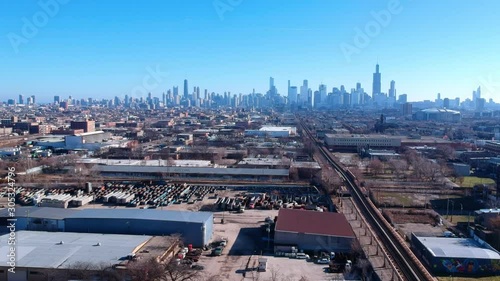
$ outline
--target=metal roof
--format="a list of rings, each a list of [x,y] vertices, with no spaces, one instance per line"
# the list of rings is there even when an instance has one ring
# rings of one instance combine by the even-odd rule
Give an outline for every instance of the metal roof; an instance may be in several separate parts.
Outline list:
[[[17,218],[26,217],[34,218],[55,219],[63,219],[75,213],[81,211],[74,209],[54,208],[50,207],[43,207],[29,206],[27,207],[16,207],[15,211],[15,215]],[[9,218],[9,211],[6,209],[0,209],[0,218]]]
[[[16,231],[16,267],[37,268],[69,268],[73,265],[80,263],[100,265],[111,265],[119,263],[139,246],[152,238],[152,236],[134,235],[98,234],[80,233],[58,232]],[[0,264],[7,264],[9,247],[8,242],[9,234],[0,236]],[[165,249],[169,246],[165,244]]]
[[[171,173],[194,174],[226,175],[243,175],[260,176],[258,175],[267,176],[289,176],[289,169],[274,169],[230,168],[219,168],[197,167],[178,167],[156,166],[141,166],[133,165],[129,166],[121,165],[97,165],[92,168],[95,171],[117,173]]]
[[[161,221],[191,222],[204,223],[213,219],[213,214],[210,212],[200,212],[178,211],[147,209],[85,209],[70,215],[65,218],[69,219],[129,219]]]
[[[349,223],[343,214],[330,212],[321,212],[305,210],[287,209],[280,209],[279,212],[277,222],[275,227],[276,231],[302,233],[329,236],[333,236],[354,238],[355,235]]]
[[[415,236],[427,249],[434,257],[461,258],[491,259],[500,260],[500,254],[493,250],[482,246],[473,239],[467,238],[459,238],[437,237],[419,237]]]

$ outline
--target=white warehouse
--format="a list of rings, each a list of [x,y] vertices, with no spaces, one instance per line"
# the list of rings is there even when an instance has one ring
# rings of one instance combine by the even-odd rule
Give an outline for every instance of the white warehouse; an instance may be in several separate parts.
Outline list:
[[[274,126],[264,126],[257,130],[245,130],[245,136],[269,137],[288,137],[295,136],[296,134],[296,127]]]

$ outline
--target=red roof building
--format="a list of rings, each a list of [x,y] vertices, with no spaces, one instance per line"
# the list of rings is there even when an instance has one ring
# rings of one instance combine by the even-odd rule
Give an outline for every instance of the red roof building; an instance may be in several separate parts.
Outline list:
[[[343,214],[337,213],[290,209],[280,209],[275,227],[275,249],[279,251],[286,251],[285,248],[294,246],[300,250],[311,251],[325,251],[346,252],[350,251],[353,240],[356,239],[355,235],[349,223]]]

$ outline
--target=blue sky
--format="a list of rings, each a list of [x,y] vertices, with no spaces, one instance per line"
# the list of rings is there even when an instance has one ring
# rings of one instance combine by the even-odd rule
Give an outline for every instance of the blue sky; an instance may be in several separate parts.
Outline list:
[[[149,88],[156,97],[176,84],[182,89],[183,78],[188,78],[190,87],[195,86],[217,92],[250,93],[254,87],[258,93],[267,91],[269,76],[274,76],[280,94],[286,94],[287,79],[298,86],[306,79],[314,90],[323,81],[329,89],[343,85],[348,89],[355,87],[355,82],[361,82],[366,91],[371,94],[372,73],[378,60],[382,74],[382,88],[386,93],[391,79],[395,80],[398,94],[407,93],[410,100],[434,99],[439,91],[443,97],[464,99],[471,96],[474,89],[482,85],[484,98],[493,98],[500,93],[500,58],[498,54],[500,17],[495,14],[500,8],[500,1],[492,0],[412,0],[207,0],[150,0],[140,1],[118,0],[6,0],[0,2],[0,101],[21,94],[36,95],[39,101],[50,101],[54,95],[78,97],[111,97],[137,94],[133,91],[148,75],[148,68],[159,68],[164,74]],[[40,3],[57,3],[57,11],[43,20],[44,10]],[[367,28],[373,32],[368,37],[369,41],[356,44],[356,29],[364,33]],[[380,23],[376,22],[374,13],[390,14],[390,19]],[[345,55],[345,46],[356,48],[350,57]],[[35,32],[26,33],[26,21],[35,27]]]

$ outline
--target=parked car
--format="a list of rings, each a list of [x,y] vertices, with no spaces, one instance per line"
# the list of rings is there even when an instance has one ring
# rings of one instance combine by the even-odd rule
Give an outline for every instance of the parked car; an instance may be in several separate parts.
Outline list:
[[[330,262],[331,261],[327,258],[319,258],[321,259],[317,259],[316,262],[318,264],[329,264]]]
[[[223,247],[221,247],[219,246],[212,250],[212,255],[214,256],[218,256],[222,255]]]
[[[227,240],[226,239],[222,239],[219,244],[219,246],[223,247],[227,246]]]
[[[310,259],[309,255],[302,253],[297,253],[295,257],[298,259]]]

